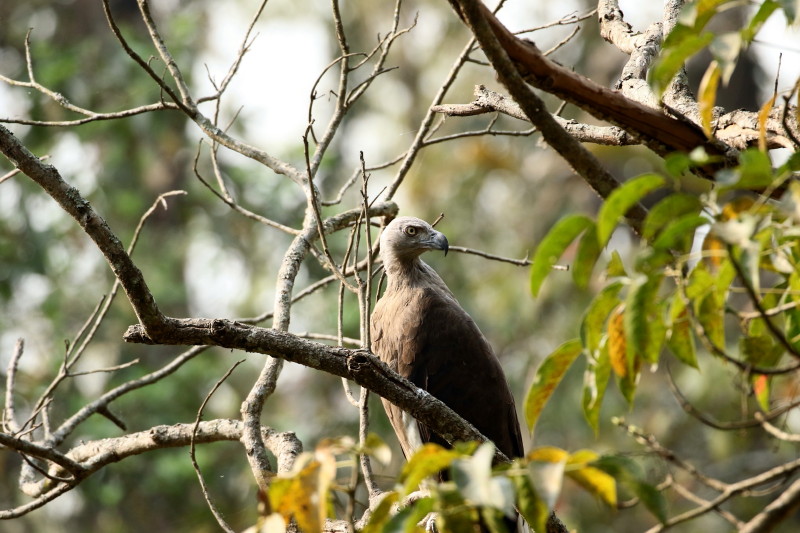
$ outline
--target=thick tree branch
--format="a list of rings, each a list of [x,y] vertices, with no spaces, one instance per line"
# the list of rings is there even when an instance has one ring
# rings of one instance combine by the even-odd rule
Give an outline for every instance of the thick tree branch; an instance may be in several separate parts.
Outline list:
[[[429,426],[449,442],[464,441],[486,441],[487,439],[443,403],[395,373],[374,356],[363,350],[353,350],[309,341],[285,332],[247,325],[232,321],[219,319],[182,319],[168,318],[169,329],[158,331],[157,337],[148,335],[139,324],[130,326],[124,336],[125,341],[135,343],[173,345],[212,345],[268,355],[351,380],[388,400],[407,411],[419,421]],[[501,452],[496,452],[496,459],[507,461]]]
[[[708,154],[724,156],[724,164],[733,164],[737,154],[718,141],[707,139],[700,128],[691,123],[668,116],[659,111],[630,100],[623,95],[600,85],[548,59],[533,43],[518,38],[501,23],[488,8],[477,0],[449,0],[461,18],[475,31],[479,20],[488,26],[519,72],[528,83],[575,105],[595,116],[622,128],[641,139],[643,143],[660,155],[664,156],[674,151],[688,152],[701,145]],[[709,177],[720,165],[711,165],[704,169]],[[483,49],[488,54],[485,44],[481,42]],[[518,98],[512,92],[512,96],[522,105]],[[496,70],[498,64],[492,61]]]
[[[68,214],[74,218],[103,254],[126,293],[140,322],[149,333],[156,334],[164,318],[147,286],[142,273],[133,262],[120,241],[111,230],[103,218],[98,215],[87,201],[80,195],[79,191],[65,182],[55,167],[43,163],[26,148],[8,129],[0,124],[0,151],[18,168],[47,192]]]
[[[537,97],[522,78],[518,63],[512,62],[513,56],[508,52],[508,43],[523,43],[501,25],[490,11],[477,0],[451,0],[458,13],[470,28],[495,69],[500,80],[528,118],[541,133],[545,141],[563,157],[584,180],[603,198],[607,198],[620,184],[583,145],[571,136],[557,123],[546,109],[541,99]],[[638,231],[646,215],[646,210],[637,204],[628,213],[630,225]],[[542,61],[550,61],[542,56]],[[504,37],[497,36],[500,32]],[[494,25],[499,25],[500,30]]]
[[[477,85],[474,90],[475,100],[467,104],[448,104],[436,105],[431,108],[432,111],[450,116],[472,116],[495,112],[499,112],[514,118],[531,122],[515,101],[489,89],[482,85]],[[625,131],[615,126],[597,126],[575,122],[553,114],[553,119],[573,137],[580,142],[588,142],[602,145],[617,146],[640,144],[639,140]]]
[[[130,434],[120,437],[103,439],[80,444],[65,454],[57,454],[64,459],[50,469],[49,474],[57,477],[76,468],[85,477],[112,463],[118,462],[128,457],[159,449],[190,446],[195,424],[177,424],[170,426],[157,426],[145,431]],[[292,432],[279,432],[267,427],[261,427],[262,436],[267,446],[278,459],[278,472],[285,472],[296,456],[302,452],[302,444]],[[239,420],[219,419],[200,422],[194,436],[194,443],[207,443],[223,441],[237,441],[241,439],[244,425]],[[37,484],[28,486],[26,492],[33,497],[42,495],[54,489],[57,483],[50,479],[44,479]],[[3,442],[7,447],[29,453],[31,444],[24,441],[17,444]],[[54,460],[58,458],[37,454],[37,456]]]

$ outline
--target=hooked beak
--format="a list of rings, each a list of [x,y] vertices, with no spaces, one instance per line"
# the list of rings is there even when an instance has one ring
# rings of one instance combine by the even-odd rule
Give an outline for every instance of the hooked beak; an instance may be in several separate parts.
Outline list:
[[[434,230],[428,242],[432,249],[443,250],[446,256],[448,252],[449,248],[449,244],[447,238],[443,233]]]

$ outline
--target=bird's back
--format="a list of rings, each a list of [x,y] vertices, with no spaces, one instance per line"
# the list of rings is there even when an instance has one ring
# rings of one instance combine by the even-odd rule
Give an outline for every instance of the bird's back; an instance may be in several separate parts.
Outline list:
[[[494,442],[503,453],[510,457],[523,456],[522,440],[513,398],[499,362],[488,343],[474,322],[458,303],[435,272],[422,263],[435,278],[415,284],[391,284],[376,306],[372,318],[372,350],[394,370],[436,397],[473,425],[483,434]],[[405,430],[402,411],[388,402],[383,402],[398,437]],[[423,442],[448,443],[420,423],[419,431]],[[407,456],[413,452],[412,445],[401,438],[402,449]]]

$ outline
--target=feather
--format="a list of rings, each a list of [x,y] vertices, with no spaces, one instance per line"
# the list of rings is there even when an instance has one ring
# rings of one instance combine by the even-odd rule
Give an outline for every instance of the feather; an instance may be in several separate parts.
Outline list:
[[[400,217],[389,223],[381,237],[381,255],[388,278],[387,289],[376,305],[371,320],[373,351],[395,371],[439,399],[474,426],[510,458],[524,455],[521,434],[513,398],[499,362],[487,341],[473,320],[460,305],[439,275],[418,257],[424,252],[433,249],[447,250],[447,239],[424,221],[410,217]],[[409,434],[407,421],[410,416],[389,402],[383,399],[384,408],[407,458],[414,452],[420,437],[422,442],[434,442],[448,447],[447,442],[424,425],[418,424],[419,437]]]

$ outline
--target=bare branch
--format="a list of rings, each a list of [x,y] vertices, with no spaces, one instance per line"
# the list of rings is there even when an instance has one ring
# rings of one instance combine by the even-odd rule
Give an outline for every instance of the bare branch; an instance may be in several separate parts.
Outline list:
[[[266,5],[269,0],[262,0],[247,29],[241,43],[239,50],[235,59],[224,78],[217,88],[217,92],[212,96],[199,98],[197,103],[213,100],[219,100],[229,85],[231,81],[236,74],[243,60],[244,56],[249,50],[255,37],[251,41],[250,36]]]
[[[539,51],[533,45],[519,40],[506,29],[483,4],[473,0],[452,0],[457,11],[469,26],[492,64],[501,81],[529,119],[541,133],[545,141],[563,157],[573,168],[601,197],[606,198],[619,186],[619,181],[606,170],[595,157],[561,127],[547,111],[543,101],[538,98],[524,81],[518,68],[506,52],[508,48],[516,58],[540,56]],[[639,231],[647,212],[642,206],[637,204],[628,212],[629,222],[634,229]],[[542,57],[537,57],[537,64],[550,61]],[[533,65],[525,64],[529,68]]]
[[[780,440],[788,442],[800,442],[800,435],[788,433],[779,429],[770,423],[765,415],[757,411],[754,415],[755,418],[767,432]]]
[[[352,350],[308,341],[291,334],[275,329],[260,328],[222,319],[181,319],[169,318],[167,323],[171,325],[171,331],[158,331],[159,337],[150,337],[140,325],[130,326],[124,337],[127,342],[174,345],[213,345],[267,355],[300,364],[338,376],[347,378],[385,398],[408,412],[419,421],[429,426],[449,442],[475,440],[483,442],[487,439],[441,402],[392,371],[374,356],[362,350]],[[502,459],[502,453],[496,452],[496,459]]]
[[[800,479],[796,480],[774,500],[742,527],[738,529],[739,533],[767,533],[773,531],[775,527],[787,518],[800,507]]]
[[[470,38],[455,61],[433,99],[428,111],[420,124],[415,137],[406,153],[392,182],[387,189],[385,196],[386,200],[391,200],[402,183],[416,158],[433,123],[436,113],[432,108],[441,103],[448,91],[455,81],[461,69],[465,64],[475,42],[475,38]]]
[[[525,107],[529,101],[532,108],[537,106],[528,94],[531,90],[517,80],[512,87],[506,84],[521,76],[532,85],[580,107],[598,118],[623,128],[641,138],[644,143],[661,156],[676,150],[688,152],[698,146],[704,147],[707,153],[729,157],[728,148],[715,141],[709,141],[698,126],[672,117],[633,101],[549,60],[530,42],[519,39],[512,33],[482,4],[474,0],[449,0],[462,20],[467,21],[493,65],[514,99],[529,113]],[[710,165],[701,169],[709,178],[716,167]],[[538,126],[547,141],[550,131],[544,131],[538,121],[531,118],[533,123]],[[730,154],[729,163],[735,161],[735,154]]]
[[[42,450],[35,456],[45,456],[60,466],[50,468],[50,475],[57,475],[66,470],[68,465],[81,473],[82,479],[108,465],[133,456],[159,449],[189,446],[194,433],[194,442],[202,444],[223,441],[237,441],[242,438],[243,426],[239,420],[218,419],[200,423],[195,433],[195,424],[182,424],[157,426],[147,430],[119,437],[103,439],[80,444],[63,455],[48,448],[38,447],[26,441],[19,443],[20,447],[26,447],[23,451],[32,455],[29,450]],[[301,452],[301,445],[292,432],[278,432],[270,428],[261,427],[262,436],[267,446],[279,460],[278,470],[293,462],[295,457]],[[37,497],[53,489],[53,483],[46,479],[39,483],[37,491],[30,494]],[[5,434],[0,434],[0,438],[5,445]],[[17,449],[17,443],[13,443],[13,448]]]
[[[101,251],[122,285],[140,322],[148,329],[158,328],[163,318],[149,290],[141,272],[132,261],[117,237],[113,234],[107,224],[81,196],[77,189],[68,185],[53,166],[45,165],[37,158],[8,130],[0,124],[0,150],[7,157],[23,172],[45,190],[67,213],[73,217]]]
[[[129,57],[142,67],[145,71],[188,117],[192,119],[208,137],[225,147],[253,160],[258,161],[278,174],[285,175],[297,184],[303,184],[304,176],[295,167],[273,157],[264,151],[233,138],[218,127],[200,112],[194,104],[189,105],[167,84],[153,70],[148,63],[144,60],[132,49],[116,24],[108,4],[108,0],[103,0],[104,11],[110,27],[113,33]],[[164,50],[167,58],[172,59],[154,25],[150,24],[148,28],[154,38]],[[176,71],[180,75],[176,65],[173,65]],[[191,99],[186,100],[191,104]]]
[[[479,84],[475,89],[474,93],[476,97],[474,101],[468,104],[449,104],[433,106],[432,111],[452,116],[472,116],[492,112],[499,112],[518,119],[531,122],[516,102]],[[617,146],[640,144],[640,141],[623,130],[615,126],[596,126],[579,123],[573,120],[564,119],[556,115],[552,115],[556,122],[578,141]],[[477,133],[484,134],[511,133],[509,132],[497,132],[488,128]],[[464,133],[446,137],[445,140],[450,140]],[[520,133],[529,134],[539,130],[533,129]]]
[[[209,495],[208,490],[196,459],[195,448],[195,440],[205,407],[210,399],[222,383],[230,376],[237,366],[244,362],[244,359],[238,361],[217,381],[212,389],[206,396],[198,410],[194,425],[193,424],[190,442],[190,456],[192,465],[198,477],[203,495],[211,511],[221,528],[229,533],[233,533],[233,530],[224,519]]]
[[[7,366],[5,400],[2,421],[2,426],[3,430],[11,433],[17,433],[20,428],[16,420],[15,396],[16,374],[20,358],[22,357],[24,350],[24,339],[20,338],[16,341],[14,351]]]

